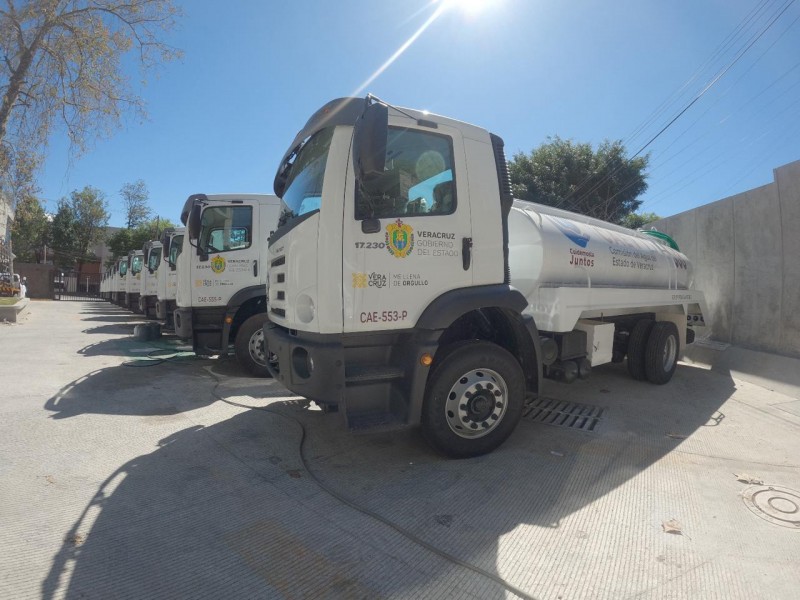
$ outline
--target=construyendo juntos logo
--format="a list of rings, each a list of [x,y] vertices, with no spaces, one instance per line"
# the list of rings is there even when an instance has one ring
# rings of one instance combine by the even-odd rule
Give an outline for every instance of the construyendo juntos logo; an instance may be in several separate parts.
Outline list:
[[[413,250],[415,237],[411,226],[402,222],[399,218],[395,223],[390,223],[386,228],[385,241],[388,252],[396,258],[404,258],[410,254]]]
[[[590,238],[589,234],[583,232],[577,224],[569,220],[556,217],[552,217],[557,228],[571,241],[582,248],[586,248]]]
[[[218,255],[211,259],[210,263],[211,269],[214,273],[218,274],[224,271],[226,266],[226,262],[224,258]]]

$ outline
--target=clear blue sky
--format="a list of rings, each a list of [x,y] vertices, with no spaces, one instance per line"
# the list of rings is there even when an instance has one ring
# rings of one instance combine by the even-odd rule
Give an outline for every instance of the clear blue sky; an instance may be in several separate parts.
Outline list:
[[[485,127],[505,139],[508,154],[530,150],[553,135],[596,144],[604,139],[623,139],[631,153],[639,149],[696,96],[788,2],[788,9],[716,84],[647,149],[652,153],[649,184],[642,209],[667,216],[771,182],[773,168],[800,159],[800,3],[792,0],[569,0],[496,0],[478,15],[459,10],[455,5],[440,14],[413,44],[365,90],[394,104],[428,110]],[[118,189],[141,177],[149,188],[153,212],[177,222],[181,205],[190,193],[271,192],[277,161],[310,114],[331,98],[350,95],[423,25],[440,5],[429,1],[295,0],[288,2],[249,0],[184,0],[185,16],[168,42],[184,50],[184,59],[167,65],[142,91],[150,114],[146,123],[130,120],[109,139],[70,164],[63,134],[53,137],[40,183],[49,211],[61,197],[88,184],[106,191],[114,225],[124,224]],[[727,46],[720,48],[749,14],[756,16]],[[699,75],[677,96],[673,95],[700,70]],[[647,122],[666,100],[666,110]]]

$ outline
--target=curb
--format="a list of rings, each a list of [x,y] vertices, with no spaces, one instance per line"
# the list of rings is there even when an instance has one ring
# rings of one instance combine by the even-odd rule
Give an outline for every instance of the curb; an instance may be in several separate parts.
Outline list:
[[[18,317],[26,311],[30,302],[30,298],[23,298],[13,305],[7,306],[0,306],[0,321],[16,322],[18,321]]]

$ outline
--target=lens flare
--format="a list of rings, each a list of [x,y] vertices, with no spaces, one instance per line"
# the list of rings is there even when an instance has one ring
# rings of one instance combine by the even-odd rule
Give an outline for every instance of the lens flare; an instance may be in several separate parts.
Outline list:
[[[351,96],[360,96],[369,85],[389,68],[443,13],[453,10],[458,10],[471,18],[500,4],[501,0],[433,0],[427,7],[436,7],[431,15],[394,53],[353,92]]]
[[[469,16],[475,16],[486,11],[491,9],[499,4],[500,0],[442,0],[441,4],[448,9],[455,9],[467,14]]]

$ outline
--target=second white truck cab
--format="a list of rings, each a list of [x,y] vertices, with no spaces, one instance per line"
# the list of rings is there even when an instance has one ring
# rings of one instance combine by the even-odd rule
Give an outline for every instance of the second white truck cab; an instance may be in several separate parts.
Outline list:
[[[265,376],[269,374],[263,340],[263,324],[268,320],[266,291],[267,277],[267,238],[276,229],[281,202],[275,195],[237,194],[214,195],[197,194],[188,197],[181,214],[181,220],[186,226],[182,251],[178,259],[178,283],[174,316],[176,334],[182,339],[191,340],[196,353],[206,355],[224,355],[228,353],[229,344],[233,343],[237,359],[241,365],[254,375]]]
[[[160,240],[162,245],[162,259],[158,271],[156,310],[156,318],[165,322],[166,328],[174,329],[174,318],[173,313],[176,307],[177,275],[177,267],[178,257],[182,251],[184,228],[169,228],[163,232]]]
[[[143,267],[140,282],[140,295],[138,299],[138,305],[139,311],[147,317],[152,319],[156,318],[156,308],[159,272],[162,270],[162,245],[161,241],[151,240],[144,244],[142,251],[143,255]]]
[[[695,337],[691,327],[703,325],[704,297],[692,287],[691,264],[683,254],[650,236],[576,214],[513,199],[502,139],[479,127],[420,111],[393,107],[370,97],[335,99],[313,114],[288,148],[275,179],[275,192],[284,202],[280,225],[269,241],[269,322],[264,327],[272,374],[290,390],[340,412],[351,429],[374,425],[421,425],[425,438],[443,453],[455,457],[477,456],[497,448],[514,430],[528,401],[537,396],[544,377],[568,382],[587,377],[593,367],[626,359],[632,377],[663,385],[673,376],[682,348]]]

